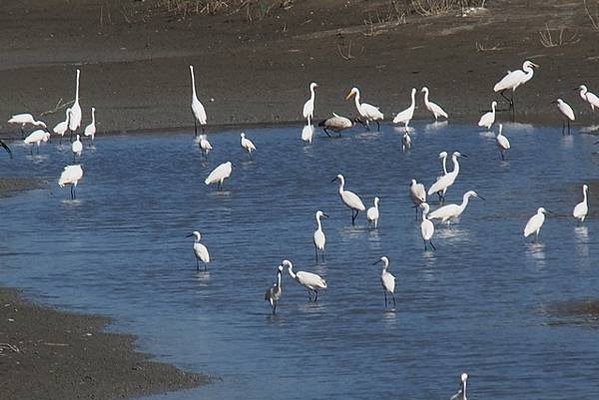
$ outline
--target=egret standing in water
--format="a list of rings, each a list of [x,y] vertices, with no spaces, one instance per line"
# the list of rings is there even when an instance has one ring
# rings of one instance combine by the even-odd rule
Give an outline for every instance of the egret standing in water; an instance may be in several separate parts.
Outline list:
[[[590,105],[592,111],[594,111],[596,107],[597,108],[599,109],[599,97],[593,93],[589,91],[585,85],[580,85],[578,89],[576,90],[579,90],[580,97]]]
[[[95,121],[96,123],[95,116],[95,107],[92,107],[91,110],[92,118],[92,122],[84,128],[84,136],[89,137],[90,137],[93,142],[95,139],[96,128]]]
[[[318,252],[321,252],[322,261],[324,262],[325,258],[325,251],[326,237],[323,231],[321,221],[322,218],[328,218],[328,215],[323,212],[318,210],[315,215],[317,225],[317,229],[315,231],[313,235],[313,241],[315,248],[315,256],[317,264],[318,262]]]
[[[312,82],[309,87],[310,91],[310,97],[305,103],[303,107],[303,117],[307,119],[307,125],[311,125],[314,114],[315,100],[315,88],[319,86],[316,82]]]
[[[366,122],[367,127],[369,127],[369,122],[373,121],[377,123],[377,130],[380,131],[380,122],[378,122],[383,120],[384,116],[381,112],[378,107],[365,103],[360,103],[360,92],[358,88],[354,87],[349,93],[346,98],[346,100],[350,99],[353,96],[355,96],[355,103],[357,110],[360,115]]]
[[[80,127],[82,118],[82,111],[79,102],[79,95],[80,75],[80,71],[78,68],[76,71],[76,94],[74,102],[71,108],[68,126],[70,131],[71,137],[72,141],[72,136],[75,131]]]
[[[403,123],[406,131],[408,130],[408,125],[413,117],[415,108],[415,99],[417,91],[416,87],[411,89],[411,102],[410,106],[406,109],[400,112],[394,117],[393,122],[397,124]]]
[[[502,133],[503,124],[499,124],[499,131],[496,137],[496,144],[500,151],[502,161],[503,160],[505,160],[505,152],[511,148],[510,143],[508,139]]]
[[[353,127],[354,123],[350,119],[332,112],[333,116],[319,123],[318,126],[323,127],[324,132],[330,137],[330,133],[327,131],[331,130],[337,133],[340,138],[341,134],[341,131]]]
[[[247,152],[249,156],[250,160],[252,157],[252,152],[256,150],[256,147],[251,140],[247,139],[245,134],[243,131],[240,135],[240,144],[243,150]]]
[[[535,235],[535,241],[538,241],[540,230],[544,223],[545,219],[545,213],[549,212],[545,208],[544,207],[539,207],[536,214],[529,219],[524,229],[524,237],[527,237],[534,233]]]
[[[204,265],[204,271],[208,270],[207,269],[207,265],[210,261],[210,258],[208,250],[206,246],[200,242],[201,238],[201,235],[199,231],[195,231],[185,237],[190,237],[194,236],[195,238],[193,249],[196,260],[197,267],[197,271],[201,270],[200,269],[199,262],[201,261]]]
[[[59,142],[60,144],[62,143],[62,139],[64,135],[68,129],[68,126],[71,109],[70,108],[66,108],[65,114],[65,120],[61,122],[54,126],[53,131],[53,132],[61,137]]]
[[[305,142],[310,143],[312,142],[315,129],[313,125],[309,124],[307,124],[303,127],[301,135],[301,140]],[[326,134],[326,129],[325,132]]]
[[[379,204],[380,198],[375,196],[374,201],[374,205],[367,210],[367,219],[369,223],[369,225],[373,224],[374,225],[374,229],[377,229],[378,225],[379,213]]]
[[[460,377],[460,387],[457,393],[453,395],[450,399],[451,400],[467,400],[466,390],[468,375],[467,373],[462,373]]]
[[[553,103],[557,104],[558,109],[561,113],[563,122],[562,127],[562,134],[564,134],[567,122],[567,134],[570,134],[570,121],[575,121],[575,115],[573,110],[571,106],[562,100],[563,99],[558,98],[558,99],[552,102]]]
[[[282,278],[283,266],[279,265],[277,268],[277,282],[265,292],[265,300],[269,302],[272,308],[272,314],[275,315],[278,302],[282,295]]]
[[[46,124],[42,121],[36,121],[33,116],[29,113],[24,113],[18,114],[12,116],[7,122],[10,124],[17,124],[21,125],[20,127],[21,135],[24,136],[24,129],[26,125],[32,125],[36,127],[41,127],[46,130],[47,128]]]
[[[214,169],[208,176],[204,181],[206,185],[218,183],[218,190],[222,190],[224,180],[230,177],[232,170],[232,164],[230,161],[221,164]]]
[[[445,205],[435,210],[428,215],[428,219],[440,219],[442,223],[447,222],[448,226],[452,220],[457,220],[465,210],[468,204],[470,197],[477,197],[483,200],[485,199],[481,196],[479,196],[476,192],[471,190],[467,192],[463,195],[463,202],[459,205],[455,204],[451,204]]]
[[[83,148],[83,144],[80,140],[80,135],[76,134],[76,140],[72,143],[71,148],[73,155],[73,159],[75,162],[76,157],[80,157],[82,153]]]
[[[352,192],[344,190],[345,179],[343,175],[339,174],[331,182],[339,181],[339,187],[338,192],[342,201],[347,207],[351,209],[352,213],[352,225],[355,225],[355,221],[360,211],[365,211],[366,209],[362,201],[359,196]]]
[[[447,175],[447,162],[448,154],[446,151],[442,151],[441,153],[440,151],[438,158],[442,160],[443,175],[437,177],[436,179],[437,181],[445,175]],[[444,198],[447,188],[437,192],[438,197],[441,202]]]
[[[427,203],[423,203],[419,206],[423,209],[422,214],[422,219],[420,227],[422,240],[423,238],[425,252],[427,249],[427,241],[429,242],[433,250],[437,250],[432,242],[432,237],[434,233],[434,226],[432,222],[428,220],[427,215],[430,209],[429,205]]]
[[[191,108],[194,120],[195,137],[198,135],[197,126],[198,122],[201,126],[202,132],[205,133],[205,126],[207,122],[207,117],[205,109],[203,105],[199,100],[196,93],[194,69],[192,65],[189,66],[190,70],[192,89],[192,99]]]
[[[64,169],[60,176],[58,183],[61,188],[67,185],[71,185],[71,199],[74,200],[76,199],[76,195],[75,190],[79,180],[83,177],[83,170],[81,165],[67,165]]]
[[[416,212],[416,219],[418,219],[418,209],[421,204],[426,202],[427,194],[424,186],[422,183],[418,183],[415,179],[412,179],[410,184],[409,191],[410,198],[414,205]]]
[[[299,271],[296,273],[294,273],[292,263],[288,260],[283,260],[282,266],[288,268],[288,272],[290,276],[307,290],[309,297],[309,301],[313,300],[312,299],[312,293],[314,293],[314,301],[316,302],[318,299],[318,291],[321,290],[327,289],[327,284],[325,280],[320,276],[316,274],[304,271]]]
[[[479,128],[480,127],[485,127],[489,130],[490,130],[495,121],[497,103],[498,102],[494,101],[491,104],[491,111],[486,113],[482,115],[478,123]]]
[[[374,265],[381,263],[383,263],[382,272],[381,271],[380,281],[384,291],[385,307],[387,309],[388,303],[387,294],[391,294],[393,301],[393,306],[396,307],[396,301],[394,296],[395,284],[395,276],[388,272],[389,262],[388,258],[386,256],[382,256],[380,259],[373,264]]]
[[[444,202],[445,194],[446,190],[451,186],[452,186],[459,173],[460,169],[458,158],[462,157],[466,157],[466,155],[463,155],[456,151],[452,155],[453,170],[447,173],[436,181],[428,190],[428,195],[432,195],[433,193],[442,192],[441,198]]]
[[[534,74],[534,70],[532,67],[540,68],[538,65],[527,60],[523,63],[522,70],[509,71],[494,87],[494,92],[499,92],[500,95],[509,102],[509,109],[515,111],[514,102],[514,98],[515,90],[520,86],[531,80]],[[510,99],[503,93],[508,90],[512,90],[512,95]]]
[[[585,183],[582,188],[583,192],[583,201],[579,203],[574,207],[573,212],[573,217],[579,221],[579,223],[583,223],[588,213],[588,187]]]
[[[213,149],[212,146],[208,140],[206,134],[200,134],[199,137],[199,142],[198,144],[201,151],[204,157],[206,158],[208,157],[208,153]]]
[[[34,145],[37,145],[37,152],[39,155],[39,148],[42,141],[44,142],[44,143],[48,141],[50,137],[50,133],[46,131],[42,130],[36,130],[30,134],[24,139],[24,143],[29,145],[30,143],[31,147],[31,155],[33,155],[33,149]]]
[[[426,86],[421,89],[421,92],[425,93],[424,94],[424,103],[427,110],[432,113],[435,119],[435,121],[437,121],[439,117],[443,117],[448,120],[448,114],[444,111],[442,107],[437,104],[430,101],[429,100],[429,90]]]

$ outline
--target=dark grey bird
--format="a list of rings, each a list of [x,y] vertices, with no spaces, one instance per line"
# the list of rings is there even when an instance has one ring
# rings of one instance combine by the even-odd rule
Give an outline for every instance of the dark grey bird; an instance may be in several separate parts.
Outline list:
[[[268,289],[265,294],[265,300],[269,302],[272,308],[272,314],[275,315],[276,313],[277,304],[282,294],[282,276],[283,266],[279,265],[277,269],[277,282],[273,284],[273,286]]]

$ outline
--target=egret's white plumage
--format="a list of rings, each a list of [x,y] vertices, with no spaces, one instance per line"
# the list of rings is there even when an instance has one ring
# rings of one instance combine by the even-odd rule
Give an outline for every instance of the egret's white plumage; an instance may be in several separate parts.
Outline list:
[[[265,300],[269,302],[272,308],[272,314],[275,315],[278,302],[282,295],[282,278],[283,266],[279,265],[277,268],[277,282],[273,284],[273,286],[268,289],[265,294]]]
[[[435,120],[438,120],[439,117],[443,117],[446,119],[448,118],[448,114],[444,111],[442,107],[437,104],[433,102],[429,101],[429,90],[427,87],[423,87],[420,92],[424,92],[424,102],[426,109],[434,115]]]
[[[339,183],[339,187],[338,192],[340,197],[342,201],[346,206],[352,210],[352,225],[354,225],[357,217],[360,211],[365,211],[366,209],[362,201],[359,196],[354,193],[350,191],[344,190],[345,179],[343,175],[339,174],[333,179],[333,183],[336,179]]]
[[[312,292],[315,296],[314,301],[317,301],[318,297],[318,291],[323,290],[327,288],[327,283],[322,277],[317,274],[309,272],[304,271],[300,271],[294,272],[292,263],[288,260],[283,260],[282,265],[288,268],[288,272],[291,277],[308,291],[310,301],[312,298]]]
[[[301,139],[302,141],[310,143],[312,142],[315,129],[313,125],[309,124],[307,124],[302,128]]]
[[[252,152],[256,150],[256,146],[254,144],[250,139],[246,138],[246,136],[244,132],[243,131],[240,135],[240,145],[243,150],[247,152],[250,158],[251,158]]]
[[[232,170],[232,164],[230,161],[221,164],[214,169],[208,176],[205,180],[206,185],[214,184],[218,184],[218,188],[221,189],[223,184],[224,180],[230,177]]]
[[[76,135],[76,140],[72,142],[71,148],[74,158],[76,157],[80,157],[82,153],[83,147],[83,145],[81,141],[80,140],[80,135]]]
[[[482,115],[478,123],[478,126],[483,127],[485,127],[490,130],[495,121],[497,103],[498,102],[494,101],[491,104],[491,109],[493,110]]]
[[[386,256],[382,256],[378,261],[373,264],[383,263],[382,272],[381,271],[380,281],[384,291],[385,303],[385,308],[387,308],[388,302],[387,298],[387,294],[390,294],[392,296],[394,308],[396,305],[394,294],[395,286],[395,276],[388,272],[389,260]]]
[[[429,219],[440,219],[442,223],[448,222],[448,224],[453,220],[457,220],[467,207],[470,197],[478,197],[482,199],[476,192],[471,190],[467,192],[463,195],[463,200],[460,205],[456,204],[451,204],[445,205],[431,212],[428,216]]]
[[[69,118],[71,110],[70,108],[67,108],[65,112],[65,120],[60,122],[56,125],[54,126],[53,131],[56,134],[61,136],[60,142],[61,140],[62,142],[62,138],[68,129]]]
[[[190,70],[192,89],[192,101],[191,106],[192,112],[194,119],[194,124],[195,134],[197,137],[197,123],[199,122],[201,126],[203,133],[207,122],[207,117],[205,109],[203,105],[199,100],[196,93],[195,80],[195,76],[194,69],[192,65],[189,66]]]
[[[579,93],[581,97],[584,101],[588,102],[591,107],[593,111],[597,108],[599,109],[599,97],[593,93],[589,91],[585,85],[580,85],[579,88],[580,92]]]
[[[326,214],[320,210],[318,210],[315,215],[317,226],[317,228],[314,232],[313,237],[313,241],[315,248],[315,252],[316,262],[318,262],[318,252],[321,252],[322,259],[324,262],[324,254],[326,242],[326,237],[322,228],[321,218],[329,218]]]
[[[74,102],[71,108],[70,116],[69,121],[69,131],[74,132],[80,127],[82,118],[82,111],[79,102],[80,71],[81,70],[77,69],[76,74],[76,94]]]
[[[24,113],[18,114],[12,116],[7,122],[10,124],[17,124],[21,125],[20,129],[22,134],[24,133],[24,129],[26,125],[30,125],[38,127],[42,127],[43,129],[47,129],[46,124],[42,121],[36,121],[33,116],[29,113]]]
[[[378,225],[379,213],[379,204],[380,198],[375,196],[374,201],[374,205],[367,210],[367,219],[369,223],[374,225],[374,229],[377,229]]]
[[[451,186],[452,186],[459,173],[460,167],[458,160],[459,157],[465,157],[465,155],[461,155],[459,152],[455,152],[452,154],[453,170],[447,173],[441,177],[430,187],[428,191],[428,195],[432,195],[434,193],[441,192],[444,194],[440,197],[444,198],[445,191]]]
[[[527,60],[523,63],[522,70],[508,71],[506,75],[498,82],[494,85],[494,92],[499,92],[510,104],[510,108],[514,108],[514,98],[515,90],[520,86],[531,80],[534,74],[534,70],[532,67],[540,68],[538,65]],[[506,97],[504,93],[507,90],[512,90],[512,95],[511,99]]]
[[[318,87],[318,83],[312,82],[309,86],[310,93],[310,97],[305,103],[303,107],[303,117],[307,119],[307,124],[311,126],[314,113],[315,97],[315,88]]]
[[[535,235],[535,239],[538,240],[539,233],[541,228],[544,225],[546,209],[542,207],[538,208],[538,209],[536,214],[529,219],[524,229],[524,237],[527,237],[534,233]]]
[[[588,213],[588,185],[584,184],[582,188],[583,192],[583,201],[579,203],[574,207],[573,212],[573,217],[577,219],[581,224],[585,219]]]
[[[466,390],[467,384],[468,374],[464,373],[462,373],[460,377],[460,387],[457,393],[453,395],[450,399],[451,400],[467,400]]]
[[[503,124],[499,124],[499,131],[496,137],[496,144],[500,151],[502,160],[505,160],[505,153],[507,150],[511,148],[509,140],[502,133]]]
[[[195,238],[193,247],[193,251],[196,259],[197,271],[200,269],[199,264],[200,260],[204,265],[204,271],[208,270],[207,269],[207,264],[210,263],[210,256],[208,250],[206,246],[200,242],[201,240],[201,235],[199,231],[194,231],[193,233],[187,236],[188,237],[194,236]]]
[[[93,141],[95,140],[96,128],[95,111],[95,107],[92,107],[91,110],[92,118],[92,122],[84,128],[84,135],[87,137],[91,137],[92,142]]]
[[[400,112],[394,117],[393,122],[398,124],[403,123],[407,131],[409,123],[413,117],[415,108],[415,100],[417,89],[412,87],[411,94],[411,102],[410,106],[406,109]]]
[[[358,88],[354,87],[349,93],[346,98],[347,99],[352,98],[350,97],[355,96],[355,103],[357,110],[361,117],[365,119],[367,126],[372,121],[376,122],[379,130],[380,130],[380,122],[378,122],[383,120],[384,116],[381,112],[378,107],[365,103],[360,103],[360,92]]]
[[[566,126],[567,122],[567,130],[570,135],[570,121],[575,121],[575,115],[573,110],[571,106],[565,102],[560,98],[554,101],[557,105],[559,111],[563,118],[562,134],[564,133]]]
[[[206,134],[200,134],[199,137],[199,142],[198,144],[204,156],[207,157],[209,152],[213,149],[212,146],[208,140]]]
[[[340,135],[341,131],[353,127],[354,123],[348,118],[339,115],[333,112],[333,116],[319,123],[319,126],[323,127],[323,129],[328,136],[330,136],[328,131],[331,130],[338,133]]]
[[[445,151],[443,151],[439,153],[438,158],[442,160],[442,164],[443,170],[444,175],[446,175],[448,173],[447,168],[447,163],[448,153]],[[440,178],[440,177],[441,176],[437,177]]]
[[[427,196],[426,190],[423,184],[418,182],[413,178],[409,187],[409,194],[410,198],[414,205],[416,212],[416,219],[418,219],[418,209],[421,204],[426,202]]]
[[[33,152],[33,149],[34,145],[37,145],[38,151],[39,154],[39,147],[41,143],[42,142],[46,142],[48,141],[50,137],[50,133],[44,130],[35,130],[24,139],[24,143],[26,144],[30,144],[31,146],[31,152]]]
[[[423,203],[419,206],[423,209],[422,214],[422,220],[420,226],[421,237],[422,237],[424,244],[425,252],[427,249],[427,241],[429,242],[433,250],[437,250],[436,249],[432,242],[432,237],[434,233],[434,226],[432,222],[428,220],[427,215],[430,209],[429,205],[427,203]]]
[[[60,176],[58,183],[61,188],[67,185],[71,185],[71,199],[76,199],[75,189],[79,181],[83,175],[83,170],[81,166],[77,164],[75,165],[67,165],[64,169]]]

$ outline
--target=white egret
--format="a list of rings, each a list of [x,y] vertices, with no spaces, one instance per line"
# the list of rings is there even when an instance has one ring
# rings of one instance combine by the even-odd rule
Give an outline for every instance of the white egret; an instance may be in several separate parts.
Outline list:
[[[282,278],[283,266],[279,265],[277,268],[277,282],[265,292],[265,300],[269,302],[272,308],[272,314],[275,315],[278,302],[282,295]]]
[[[357,110],[361,117],[365,119],[367,127],[369,127],[369,122],[373,121],[377,123],[377,130],[380,130],[380,122],[378,122],[383,120],[384,116],[381,112],[378,107],[365,103],[360,103],[360,92],[358,88],[353,87],[347,96],[346,100],[355,95],[355,103]]]
[[[457,393],[453,395],[450,399],[451,400],[467,400],[466,390],[468,375],[467,373],[462,373],[460,377],[460,387]]]
[[[496,144],[500,151],[502,161],[503,160],[505,160],[505,152],[511,148],[509,140],[502,133],[503,124],[499,124],[499,131],[496,137]]]
[[[310,96],[310,97],[305,103],[303,107],[303,117],[307,119],[307,124],[311,126],[314,113],[315,95],[315,88],[319,86],[317,83],[313,82],[309,84]]]
[[[80,135],[76,134],[76,140],[72,142],[71,148],[73,155],[73,156],[74,161],[76,157],[80,157],[82,153],[83,148],[83,144],[80,140]]]
[[[447,175],[448,171],[447,170],[447,162],[448,154],[446,151],[442,151],[441,153],[440,151],[438,158],[442,160],[443,174],[444,175],[438,176],[437,176],[436,180],[438,181],[442,176]],[[437,192],[438,197],[440,202],[444,197],[446,193],[447,189],[448,188],[446,188],[441,191]]]
[[[575,115],[573,110],[571,106],[562,100],[563,99],[558,98],[558,99],[551,102],[557,104],[558,109],[560,112],[563,118],[562,130],[562,134],[564,134],[565,128],[567,122],[567,133],[570,134],[570,121],[575,121]]]
[[[82,118],[82,111],[79,102],[79,95],[80,75],[80,71],[81,70],[77,69],[76,74],[76,94],[74,102],[71,108],[70,116],[69,121],[69,129],[71,133],[71,138],[73,133],[80,127]]]
[[[29,113],[24,113],[18,114],[12,116],[7,122],[10,124],[20,124],[21,135],[24,135],[24,129],[26,125],[31,125],[37,127],[42,127],[43,129],[47,129],[46,124],[42,121],[36,121],[33,116]]]
[[[301,140],[305,142],[312,143],[314,133],[315,129],[313,125],[309,124],[307,124],[302,128],[301,139]]]
[[[422,183],[418,183],[415,179],[412,179],[410,184],[409,191],[410,198],[414,205],[416,212],[416,220],[418,217],[418,209],[421,204],[426,202],[427,194],[424,186]]]
[[[490,130],[495,121],[497,103],[498,102],[494,101],[491,104],[491,109],[493,110],[482,115],[478,123],[479,128],[480,127],[485,127],[489,130]]]
[[[315,231],[313,235],[313,241],[315,248],[315,256],[317,264],[318,262],[318,253],[320,250],[323,263],[325,256],[324,254],[326,241],[326,237],[323,231],[322,227],[321,218],[328,218],[328,215],[323,212],[318,210],[315,215],[317,225],[317,229]]]
[[[421,234],[424,244],[425,252],[427,249],[427,241],[429,242],[433,250],[437,250],[432,242],[432,237],[434,233],[434,226],[432,222],[428,220],[427,215],[430,209],[429,205],[427,203],[423,203],[419,206],[423,209],[422,214],[422,219],[420,227]]]
[[[95,111],[95,107],[92,107],[91,110],[92,118],[92,122],[84,128],[84,136],[89,137],[91,137],[92,142],[93,141],[95,140],[96,128]]]
[[[201,151],[205,158],[207,158],[209,152],[213,149],[212,146],[208,140],[206,134],[200,134],[199,137],[199,142],[198,144]]]
[[[424,102],[426,109],[434,115],[435,121],[437,121],[439,117],[443,117],[448,120],[448,114],[444,111],[442,107],[437,104],[433,102],[429,101],[429,90],[426,86],[421,89],[421,92],[425,93],[424,94]]]
[[[411,102],[410,106],[406,109],[400,112],[394,117],[393,122],[398,124],[403,123],[405,127],[406,131],[407,131],[409,123],[413,117],[415,108],[415,99],[417,91],[416,87],[411,89]]]
[[[208,176],[205,180],[205,184],[208,185],[218,183],[218,189],[221,190],[223,185],[224,180],[230,177],[232,170],[232,164],[230,161],[221,164],[214,169]]]
[[[75,190],[79,180],[83,177],[83,170],[81,165],[75,164],[77,165],[67,165],[64,169],[60,176],[58,183],[61,188],[67,185],[71,185],[71,198],[72,200],[76,199],[76,195]]]
[[[545,219],[545,213],[549,212],[545,208],[544,207],[539,207],[536,214],[529,219],[524,229],[524,237],[527,237],[534,233],[535,235],[535,241],[537,241],[541,227],[543,226]]]
[[[47,142],[48,141],[50,137],[50,133],[46,131],[42,130],[36,130],[30,134],[24,139],[24,143],[30,145],[31,145],[31,153],[33,156],[33,149],[34,145],[37,145],[37,151],[39,155],[39,148],[42,141]]]
[[[524,84],[532,78],[534,73],[533,67],[539,68],[539,65],[527,60],[523,63],[522,70],[508,71],[506,75],[494,86],[494,92],[498,93],[508,101],[510,105],[510,109],[514,110],[514,97],[515,91],[519,86]],[[508,98],[504,92],[511,89],[512,91],[512,97]]]
[[[292,263],[288,260],[282,260],[282,266],[287,267],[289,275],[297,282],[304,287],[307,291],[309,296],[309,300],[312,301],[312,292],[315,296],[314,299],[315,303],[318,299],[318,291],[321,290],[327,289],[327,284],[325,280],[320,276],[314,273],[304,271],[300,271],[294,272]]]
[[[339,115],[333,112],[333,116],[319,123],[318,126],[323,127],[324,132],[330,137],[329,129],[335,132],[341,137],[341,131],[347,129],[352,128],[354,125],[353,121],[348,118]]]
[[[242,149],[248,153],[250,160],[252,157],[252,152],[256,150],[256,147],[252,141],[246,138],[246,136],[244,132],[243,131],[240,135],[240,145]]]
[[[441,177],[430,187],[428,191],[428,195],[432,195],[433,193],[440,192],[444,193],[440,196],[444,201],[446,190],[451,186],[452,186],[459,173],[460,169],[458,158],[462,157],[466,157],[466,155],[463,155],[456,151],[452,154],[453,170],[447,173]]]
[[[585,219],[588,213],[588,187],[585,183],[582,188],[583,190],[583,201],[579,203],[574,207],[573,212],[573,217],[577,219],[580,223],[584,222]]]
[[[468,204],[470,197],[476,197],[480,198],[484,201],[484,198],[476,193],[477,192],[471,190],[467,192],[463,195],[463,202],[459,205],[455,204],[451,204],[445,205],[431,212],[428,217],[430,219],[440,219],[442,223],[448,222],[448,226],[451,221],[459,218],[466,208]]]
[[[375,265],[383,262],[382,273],[381,271],[380,281],[384,291],[385,305],[386,309],[388,305],[387,293],[391,295],[393,300],[393,306],[396,307],[396,301],[394,296],[395,284],[395,276],[388,272],[389,260],[386,256],[382,256],[379,260],[372,264]]]
[[[64,135],[68,129],[69,118],[71,110],[70,108],[66,108],[65,115],[65,120],[60,122],[56,125],[54,126],[53,131],[55,134],[60,135],[60,144],[62,141],[62,139]]]
[[[196,259],[197,271],[201,270],[200,269],[199,262],[201,261],[204,266],[204,271],[208,270],[207,269],[207,264],[210,263],[210,256],[208,250],[206,246],[200,242],[201,238],[201,235],[199,231],[195,231],[185,237],[190,237],[194,236],[195,238],[193,249],[194,254]]]
[[[369,208],[367,211],[367,219],[369,223],[374,225],[374,229],[377,229],[378,225],[379,213],[379,204],[380,198],[375,196],[374,201],[374,206]]]
[[[196,137],[198,133],[197,128],[197,123],[199,122],[201,126],[203,134],[205,131],[205,126],[207,122],[207,117],[205,109],[201,102],[199,101],[196,93],[194,69],[192,65],[189,66],[190,70],[192,89],[192,100],[191,107],[194,120],[194,128],[195,132],[194,134]]]
[[[588,102],[591,107],[591,110],[594,111],[596,107],[597,108],[599,109],[599,97],[593,93],[589,91],[585,85],[580,85],[578,89],[576,89],[580,91],[579,93],[581,97],[584,101]]]
[[[352,213],[352,225],[355,225],[355,221],[360,211],[365,211],[366,209],[362,201],[359,196],[352,192],[344,190],[345,179],[343,175],[339,174],[331,182],[339,181],[339,187],[338,192],[342,201],[347,207],[351,209]]]

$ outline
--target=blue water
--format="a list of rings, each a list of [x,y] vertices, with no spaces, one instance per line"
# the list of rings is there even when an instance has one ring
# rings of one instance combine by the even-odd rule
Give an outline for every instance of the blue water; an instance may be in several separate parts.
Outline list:
[[[85,148],[82,159],[86,173],[77,190],[79,201],[69,201],[69,189],[60,189],[56,182],[64,165],[73,160],[69,148],[52,143],[42,147],[39,157],[16,145],[14,161],[0,156],[0,166],[5,174],[41,177],[49,182],[47,187],[2,200],[1,283],[22,288],[33,298],[71,310],[109,315],[117,320],[111,329],[138,335],[140,349],[183,368],[222,378],[202,388],[155,397],[162,399],[235,399],[448,398],[456,391],[460,372],[468,371],[471,398],[528,399],[598,398],[599,394],[599,350],[596,325],[574,321],[550,312],[556,304],[597,297],[599,247],[596,205],[599,157],[592,154],[594,137],[580,134],[563,137],[560,129],[523,125],[506,125],[503,132],[513,143],[506,162],[500,161],[493,137],[469,126],[414,123],[413,150],[401,152],[401,133],[386,125],[380,133],[354,129],[339,139],[327,139],[320,131],[311,146],[299,142],[301,126],[247,129],[258,150],[251,162],[239,147],[239,130],[209,135],[214,149],[205,163],[190,133],[99,137],[94,149]],[[436,155],[442,150],[466,153],[457,182],[448,192],[447,202],[459,202],[464,192],[474,188],[486,201],[474,199],[454,229],[438,226],[434,238],[437,252],[425,251],[407,192],[412,177],[429,186],[442,169]],[[297,270],[315,271],[327,278],[329,288],[316,303],[308,303],[306,293],[285,273],[278,314],[273,318],[263,293],[275,281],[275,269],[284,257],[294,261]],[[357,192],[370,207],[374,196],[381,196],[379,230],[369,230],[362,214],[352,228],[349,211],[341,204],[333,178],[339,173],[345,174],[347,189]],[[397,279],[397,309],[385,311],[379,279],[381,267],[371,265],[382,255],[388,256]],[[331,216],[322,223],[327,237],[327,262],[315,264],[312,240],[317,208]],[[212,258],[208,273],[196,273],[191,238],[184,237],[195,229],[201,231]],[[541,231],[540,244],[522,238],[523,226],[541,205],[553,211]],[[222,193],[202,183],[211,169],[229,159],[235,165]],[[581,228],[570,217],[573,206],[582,199],[581,183],[591,183],[591,215]]]

